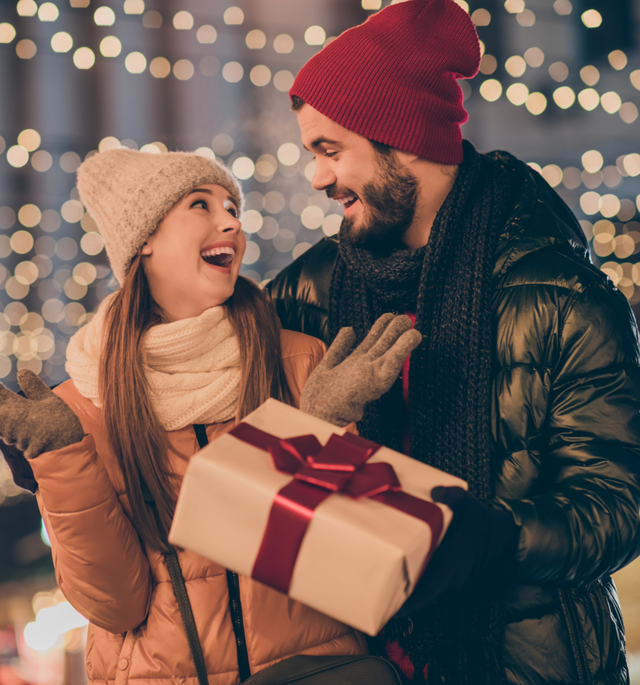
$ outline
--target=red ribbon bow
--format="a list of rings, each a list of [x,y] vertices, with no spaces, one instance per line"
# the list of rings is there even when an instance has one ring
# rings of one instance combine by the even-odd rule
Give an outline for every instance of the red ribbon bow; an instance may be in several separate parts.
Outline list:
[[[294,479],[276,494],[263,539],[252,572],[253,578],[284,593],[288,593],[299,550],[315,509],[332,494],[343,493],[354,498],[371,498],[418,518],[431,527],[432,539],[427,561],[440,537],[443,525],[442,511],[434,504],[403,492],[393,467],[385,462],[365,463],[381,447],[375,443],[349,433],[342,435],[333,434],[324,447],[313,434],[286,439],[281,439],[245,423],[240,423],[229,432],[234,437],[270,453],[276,468],[280,471],[294,475]]]

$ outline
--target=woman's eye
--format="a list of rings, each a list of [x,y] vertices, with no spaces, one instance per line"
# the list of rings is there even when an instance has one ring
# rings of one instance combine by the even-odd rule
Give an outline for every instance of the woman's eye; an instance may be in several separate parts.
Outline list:
[[[328,158],[330,158],[336,155],[338,153],[336,152],[326,152],[325,155]]]
[[[225,210],[229,212],[234,218],[237,218],[238,212],[237,208],[236,207],[232,202],[228,200],[229,201],[225,201],[224,206],[223,204]]]
[[[208,209],[208,206],[206,200],[202,199],[198,200],[197,200],[190,206],[193,207],[200,205],[203,209]]]

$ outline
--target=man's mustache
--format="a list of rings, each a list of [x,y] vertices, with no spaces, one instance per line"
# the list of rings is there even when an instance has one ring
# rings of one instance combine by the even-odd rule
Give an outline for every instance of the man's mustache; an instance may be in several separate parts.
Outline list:
[[[335,197],[339,197],[348,195],[352,195],[359,198],[359,195],[345,187],[338,187],[335,183],[324,190],[326,194],[329,199],[334,199]]]

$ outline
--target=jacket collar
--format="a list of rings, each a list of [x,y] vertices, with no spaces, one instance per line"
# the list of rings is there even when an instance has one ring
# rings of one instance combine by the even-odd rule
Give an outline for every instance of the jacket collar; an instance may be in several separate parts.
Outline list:
[[[521,177],[521,185],[513,210],[507,220],[497,246],[493,278],[501,278],[518,262],[528,255],[551,246],[563,246],[578,256],[591,261],[588,244],[579,223],[571,211],[557,194],[536,171],[508,153],[496,151],[488,154],[500,160]]]

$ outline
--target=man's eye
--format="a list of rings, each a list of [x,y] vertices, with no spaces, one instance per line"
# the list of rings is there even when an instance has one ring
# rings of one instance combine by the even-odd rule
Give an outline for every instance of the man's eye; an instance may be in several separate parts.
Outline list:
[[[330,158],[336,155],[338,153],[336,152],[326,152],[325,155],[328,158]]]

